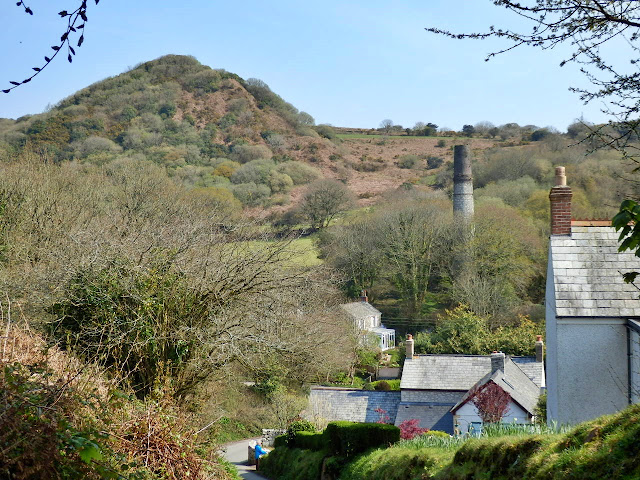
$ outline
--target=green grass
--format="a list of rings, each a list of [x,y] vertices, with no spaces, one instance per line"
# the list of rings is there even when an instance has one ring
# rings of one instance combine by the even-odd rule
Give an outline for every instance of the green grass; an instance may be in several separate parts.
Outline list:
[[[397,135],[390,135],[386,136],[382,133],[366,134],[344,134],[338,133],[337,137],[341,139],[357,139],[368,138],[385,137],[390,139],[395,138],[401,138],[405,139],[410,138],[436,138],[438,139],[443,138],[447,138],[449,137],[427,136],[419,136]]]
[[[292,240],[288,248],[287,252],[290,253],[290,259],[293,265],[309,267],[321,265],[325,262],[318,257],[319,251],[314,243],[313,236],[308,236],[306,237],[302,237]],[[262,240],[253,240],[245,243],[251,249],[258,249],[267,247],[270,242]]]

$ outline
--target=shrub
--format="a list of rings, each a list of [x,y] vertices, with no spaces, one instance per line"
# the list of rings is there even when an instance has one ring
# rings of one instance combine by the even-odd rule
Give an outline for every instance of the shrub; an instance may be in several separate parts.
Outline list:
[[[387,446],[400,440],[400,429],[392,425],[373,423],[356,423],[344,421],[330,422],[324,432],[328,435],[330,449],[333,454],[347,456],[353,456],[357,454],[376,447]]]
[[[260,205],[270,196],[271,192],[267,185],[258,185],[254,183],[241,183],[243,184],[234,185],[232,190],[237,199],[244,205],[252,207]]]
[[[408,440],[420,435],[424,434],[430,430],[427,428],[423,428],[419,427],[419,420],[415,419],[408,419],[404,421],[399,425],[400,435],[403,440]]]
[[[235,184],[249,183],[266,184],[269,178],[270,173],[275,167],[274,161],[262,159],[263,160],[254,160],[243,165],[242,165],[234,171],[230,178],[231,182]]]
[[[286,445],[290,448],[297,448],[316,451],[328,450],[329,446],[328,435],[322,432],[298,431],[293,433],[291,441]]]
[[[442,148],[446,147],[446,141],[443,139],[439,139],[436,145],[436,146],[440,148]]]
[[[444,161],[443,158],[434,156],[429,156],[427,159],[427,165],[429,169],[434,169],[440,167]]]
[[[285,434],[275,437],[274,442],[274,448],[280,448],[287,447],[287,436],[288,435]]]
[[[287,434],[287,439],[288,443],[292,442],[297,432],[310,432],[315,433],[316,429],[314,425],[310,422],[306,420],[300,420],[292,422],[288,425],[286,436]]]
[[[321,136],[330,140],[333,140],[337,138],[337,136],[335,130],[329,125],[321,124],[323,125],[318,125],[316,128],[316,132]]]
[[[272,155],[271,151],[266,146],[262,145],[237,145],[233,147],[232,154],[233,159],[241,163],[245,163],[249,162],[253,160],[264,159],[271,159]]]
[[[374,389],[378,391],[390,391],[391,389],[391,387],[387,381],[381,380],[381,381],[375,383]]]
[[[419,159],[416,155],[405,155],[401,156],[397,163],[399,168],[406,169],[411,169],[415,167],[418,163]]]
[[[278,165],[277,171],[288,175],[292,180],[295,186],[308,183],[320,177],[321,175],[319,171],[315,168],[298,161],[288,161]]]

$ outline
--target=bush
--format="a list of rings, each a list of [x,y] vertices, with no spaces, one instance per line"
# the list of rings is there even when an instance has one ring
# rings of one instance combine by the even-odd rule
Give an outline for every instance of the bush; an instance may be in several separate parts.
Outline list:
[[[298,431],[293,433],[291,441],[286,445],[290,448],[297,448],[315,451],[321,451],[328,450],[329,444],[328,435],[323,432]]]
[[[444,161],[443,158],[434,156],[429,156],[427,159],[427,167],[430,169],[434,169],[440,167]]]
[[[414,419],[408,419],[404,421],[399,425],[400,435],[403,440],[409,440],[419,435],[426,434],[429,430],[428,428],[422,428],[418,426],[420,420]]]
[[[258,185],[254,183],[241,183],[243,184],[234,185],[232,191],[235,196],[243,205],[252,207],[260,205],[270,196],[271,192],[267,185]]]
[[[399,168],[406,169],[411,169],[415,167],[418,163],[419,159],[416,155],[404,155],[399,158],[398,163],[397,163]]]
[[[290,161],[282,163],[277,167],[277,171],[288,175],[292,180],[295,186],[308,183],[320,177],[321,175],[319,171],[315,168],[297,161]]]
[[[353,456],[372,448],[387,446],[400,440],[400,429],[392,425],[373,423],[356,423],[344,421],[338,421],[329,423],[324,433],[328,436],[330,450],[334,455]]]
[[[314,425],[310,422],[306,420],[299,420],[293,422],[288,426],[286,436],[287,434],[287,439],[288,443],[293,442],[294,437],[297,432],[310,432],[315,433],[316,429]]]
[[[446,147],[446,141],[443,139],[439,139],[436,145],[436,146],[440,148],[442,148]]]
[[[287,447],[287,434],[277,436],[274,440],[274,448],[282,448]]]
[[[381,380],[381,381],[375,383],[374,389],[378,391],[390,391],[391,389],[391,387],[387,381]]]
[[[266,184],[269,178],[270,173],[275,167],[274,161],[268,160],[263,160],[254,160],[243,165],[242,165],[234,171],[230,178],[231,182],[235,184],[251,183],[260,184]]]
[[[237,145],[233,148],[232,153],[233,159],[241,163],[246,163],[253,160],[264,159],[272,159],[272,153],[268,147],[261,145]]]
[[[313,480],[320,479],[323,461],[325,456],[325,452],[315,452],[307,450],[284,448],[278,448],[261,458],[259,470],[270,478],[281,480]]]

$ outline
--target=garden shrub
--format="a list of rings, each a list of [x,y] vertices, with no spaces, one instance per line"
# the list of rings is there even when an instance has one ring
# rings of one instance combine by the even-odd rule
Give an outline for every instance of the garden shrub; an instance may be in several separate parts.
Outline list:
[[[259,471],[270,478],[280,480],[313,480],[320,479],[325,452],[315,452],[307,450],[284,448],[278,448],[261,458],[260,463]]]
[[[378,391],[390,391],[391,387],[387,381],[382,380],[375,383],[374,389]]]
[[[329,446],[332,453],[349,457],[375,447],[387,446],[400,440],[400,429],[392,425],[375,423],[358,423],[343,421],[330,422],[325,431],[329,439]]]
[[[287,430],[287,442],[292,442],[297,432],[309,432],[316,433],[316,427],[310,422],[306,420],[298,420],[293,422],[288,425]]]
[[[285,434],[275,437],[274,442],[274,448],[283,448],[287,446],[287,436],[288,435]]]
[[[329,446],[328,436],[323,432],[298,431],[293,433],[291,441],[286,445],[290,448],[297,448],[316,451],[328,450]]]

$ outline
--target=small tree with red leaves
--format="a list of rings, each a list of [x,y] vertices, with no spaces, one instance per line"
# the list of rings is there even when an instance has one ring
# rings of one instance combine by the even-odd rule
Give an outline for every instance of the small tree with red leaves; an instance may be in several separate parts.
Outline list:
[[[422,428],[418,426],[419,422],[417,419],[409,419],[400,423],[399,427],[401,439],[405,439],[406,440],[414,438],[416,436],[420,435],[429,431],[429,428]]]
[[[379,407],[373,410],[379,415],[379,419],[376,423],[384,424],[389,423],[390,417],[391,416],[387,415],[387,411],[383,409]]]
[[[508,413],[511,397],[509,393],[505,391],[493,382],[489,382],[476,390],[472,395],[472,403],[476,406],[479,415],[484,423],[497,423],[501,421],[504,416]]]

